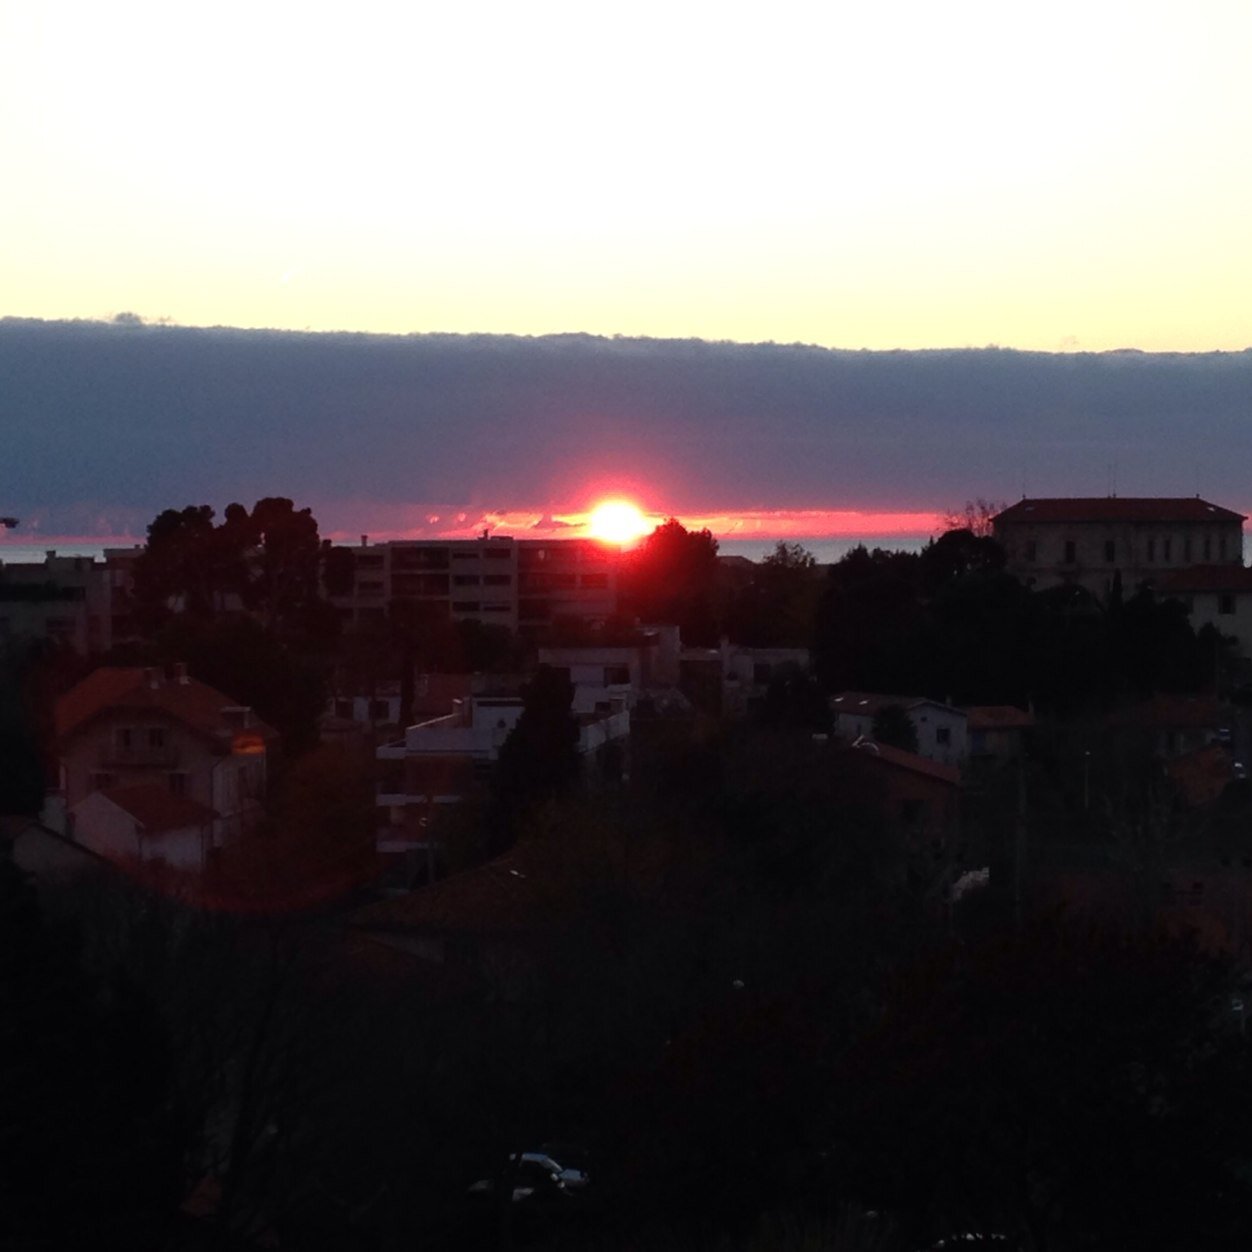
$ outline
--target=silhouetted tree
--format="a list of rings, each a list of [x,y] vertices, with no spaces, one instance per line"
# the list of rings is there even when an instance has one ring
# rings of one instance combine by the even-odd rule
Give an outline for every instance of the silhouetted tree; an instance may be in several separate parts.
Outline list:
[[[878,710],[872,721],[872,734],[875,741],[907,751],[916,753],[918,749],[918,741],[916,729],[906,710],[898,704],[889,704]]]
[[[104,982],[91,978],[83,967],[75,931],[48,923],[34,891],[14,866],[0,858],[0,1098],[5,1124],[0,1139],[0,1243],[13,1250],[71,1247],[103,1242],[113,1246],[160,1246],[180,1196],[183,1136],[171,1097],[169,1043],[150,1004],[128,977],[119,972]]]
[[[623,609],[646,623],[677,623],[685,641],[697,645],[710,646],[716,643],[718,630],[713,604],[717,577],[717,541],[707,529],[690,532],[675,518],[670,518],[651,533],[626,559],[621,577],[621,601]]]
[[[961,1231],[999,1232],[1027,1247],[1166,1248],[1189,1246],[1231,1250],[1242,1246],[1252,1212],[1245,1125],[1251,1113],[1248,1044],[1230,1018],[1231,968],[1203,954],[1191,941],[1046,918],[1012,938],[1001,936],[940,950],[896,978],[877,1019],[842,1062],[830,1118],[844,1150],[839,1160],[851,1191],[867,1204],[910,1216],[918,1245]]]
[[[570,789],[581,771],[578,749],[579,728],[572,712],[574,686],[563,672],[541,665],[532,680],[523,687],[524,711],[500,749],[493,776],[493,835],[497,847],[506,847],[516,839],[526,818],[539,804]]]
[[[816,606],[821,584],[816,574],[816,564],[813,555],[798,544],[779,542],[772,553],[754,567],[750,582],[733,600],[727,630],[733,639],[751,646],[810,646],[813,638]]]

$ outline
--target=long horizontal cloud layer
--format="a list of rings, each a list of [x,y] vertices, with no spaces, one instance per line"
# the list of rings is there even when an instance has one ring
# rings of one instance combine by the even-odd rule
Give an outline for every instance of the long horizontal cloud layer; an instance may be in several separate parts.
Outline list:
[[[312,506],[325,531],[371,529],[373,516],[418,520],[431,509],[556,511],[581,508],[599,491],[632,489],[651,510],[681,514],[758,509],[946,510],[973,496],[1201,494],[1245,512],[1252,499],[1252,351],[1195,355],[1128,352],[1056,355],[995,349],[848,353],[812,347],[555,336],[547,337],[321,334],[8,319],[0,322],[0,514],[18,514],[41,533],[138,533],[160,508],[282,494]]]

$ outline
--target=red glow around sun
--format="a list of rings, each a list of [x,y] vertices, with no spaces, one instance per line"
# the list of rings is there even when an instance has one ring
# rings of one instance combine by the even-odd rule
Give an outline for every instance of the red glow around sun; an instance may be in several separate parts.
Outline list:
[[[603,542],[621,545],[631,543],[648,533],[653,528],[642,511],[633,503],[623,500],[606,500],[596,505],[590,512],[587,519],[587,533]]]

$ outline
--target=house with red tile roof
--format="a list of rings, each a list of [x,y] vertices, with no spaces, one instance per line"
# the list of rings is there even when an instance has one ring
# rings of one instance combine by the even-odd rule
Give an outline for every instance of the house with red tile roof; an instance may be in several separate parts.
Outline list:
[[[172,848],[194,845],[200,837],[193,832],[208,827],[203,847],[216,847],[255,824],[266,785],[267,756],[277,739],[277,732],[232,698],[193,677],[180,664],[168,675],[157,667],[100,667],[60,698],[55,707],[56,745],[60,769],[59,790],[48,809],[49,824],[67,829],[88,846],[114,847],[132,837],[155,851],[158,839],[165,839],[165,859],[190,855]]]
[[[142,784],[93,792],[73,808],[73,832],[80,844],[116,863],[147,865],[158,862],[172,869],[201,873],[205,869],[213,838],[215,810],[189,797],[177,795],[157,784]]]
[[[864,737],[845,747],[834,750],[829,765],[845,803],[852,809],[876,820],[895,848],[901,870],[916,882],[931,884],[960,870],[963,852],[960,809],[961,775],[958,768]]]
[[[1100,598],[1107,597],[1118,575],[1127,594],[1144,581],[1155,582],[1168,573],[1196,564],[1242,565],[1242,515],[1195,497],[1169,498],[1051,498],[1023,499],[996,515],[992,522],[995,539],[1006,551],[1008,572],[1040,588],[1067,583],[1082,586]]]
[[[964,709],[967,719],[969,742],[969,755],[973,761],[1000,762],[1017,759],[1023,754],[1025,734],[1036,724],[1033,714],[1013,706],[998,705],[994,706],[968,706]]]
[[[854,691],[843,691],[830,698],[829,707],[833,716],[833,729],[837,735],[850,741],[860,738],[873,739],[875,718],[887,707],[898,707],[906,714],[916,733],[918,754],[927,759],[959,768],[968,756],[968,729],[966,712],[948,704],[923,697]]]

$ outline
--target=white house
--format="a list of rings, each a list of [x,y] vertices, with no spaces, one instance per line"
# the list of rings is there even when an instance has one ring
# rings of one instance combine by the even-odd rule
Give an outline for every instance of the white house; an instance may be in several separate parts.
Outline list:
[[[873,738],[873,724],[876,716],[885,708],[895,706],[902,709],[912,724],[917,736],[917,754],[938,763],[961,768],[968,757],[968,723],[966,713],[958,708],[922,697],[847,691],[831,698],[830,707],[834,720],[833,729],[837,735],[852,740],[862,737]]]

